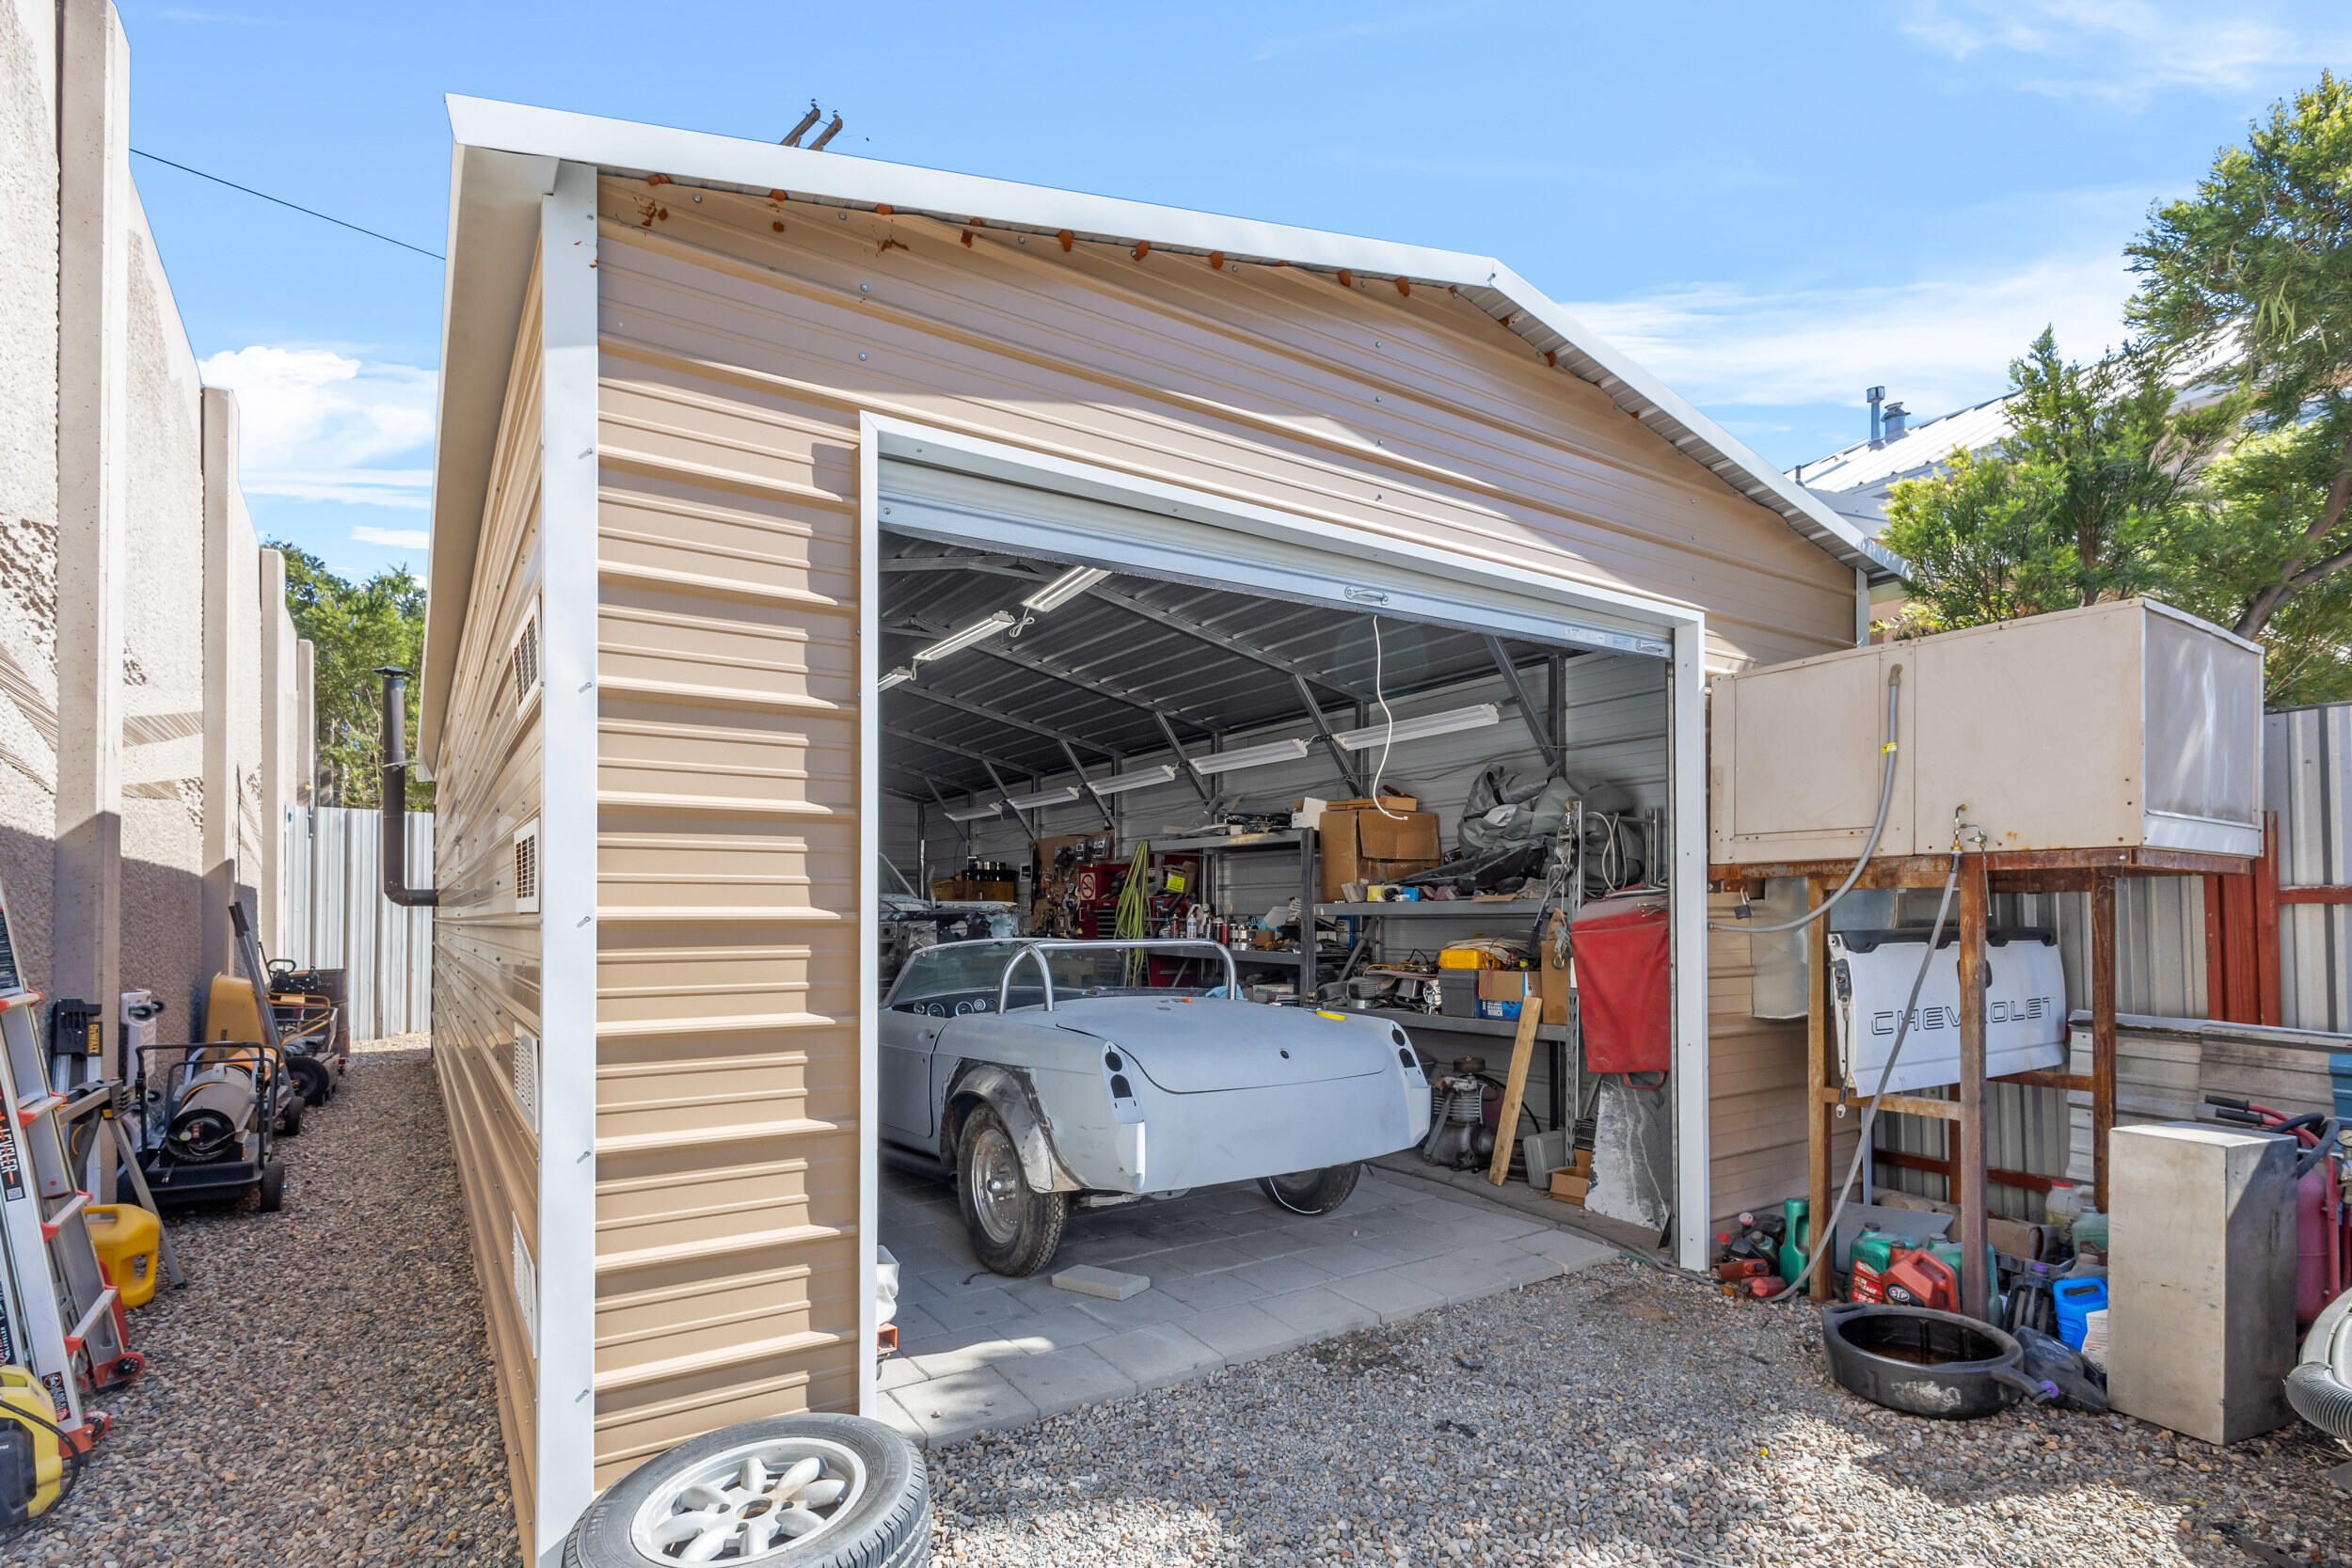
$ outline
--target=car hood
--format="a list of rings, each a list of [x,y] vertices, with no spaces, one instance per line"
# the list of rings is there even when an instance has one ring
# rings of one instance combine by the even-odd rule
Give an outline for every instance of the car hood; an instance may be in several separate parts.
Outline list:
[[[1060,1028],[1094,1036],[1126,1054],[1152,1085],[1169,1093],[1192,1093],[1311,1084],[1385,1071],[1396,1049],[1388,1028],[1304,1009],[1211,998],[1188,999],[1127,996],[1074,999],[1057,1004],[1052,1016]]]

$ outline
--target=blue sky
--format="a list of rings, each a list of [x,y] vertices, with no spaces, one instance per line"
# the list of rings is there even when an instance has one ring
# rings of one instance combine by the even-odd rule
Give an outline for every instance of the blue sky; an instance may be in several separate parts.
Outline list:
[[[1581,314],[1778,465],[1807,461],[1866,434],[1861,389],[1876,382],[1925,417],[1999,393],[2008,362],[2046,322],[2077,357],[2114,342],[2130,281],[2120,254],[2155,200],[2178,197],[2269,102],[2352,60],[2352,14],[2338,3],[2162,4],[2160,0],[1894,0],[1845,8],[1738,5],[1096,6],[459,5],[120,4],[133,52],[133,145],[439,251],[447,216],[448,130],[441,94],[455,91],[773,140],[816,99],[849,122],[833,150],[1493,254]],[[402,561],[421,572],[441,279],[437,262],[135,159],[134,170],[207,381],[237,387],[246,410],[246,486],[257,525],[358,575]]]

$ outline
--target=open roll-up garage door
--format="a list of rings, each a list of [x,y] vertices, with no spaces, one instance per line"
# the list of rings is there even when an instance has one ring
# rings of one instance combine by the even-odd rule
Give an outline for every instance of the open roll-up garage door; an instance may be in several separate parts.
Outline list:
[[[1700,654],[1703,620],[1682,608],[1531,570],[1508,551],[1482,554],[1363,530],[869,416],[861,446],[869,542],[890,533],[1037,561],[1099,566],[1135,577],[1422,623],[1475,634],[1665,663],[1669,695],[1669,842],[1662,856],[1674,904],[1674,1253],[1688,1267],[1704,1263],[1708,1215]]]

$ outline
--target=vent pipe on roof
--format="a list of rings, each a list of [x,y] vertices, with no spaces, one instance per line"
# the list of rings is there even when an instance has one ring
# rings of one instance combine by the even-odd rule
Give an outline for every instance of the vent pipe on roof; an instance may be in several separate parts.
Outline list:
[[[1885,388],[1882,385],[1866,389],[1866,401],[1869,407],[1870,423],[1869,434],[1870,444],[1874,448],[1881,444],[1883,438],[1881,407],[1884,398]]]
[[[389,665],[375,669],[382,680],[379,788],[380,863],[384,894],[392,903],[404,907],[429,907],[437,905],[437,890],[409,888],[406,876],[405,798],[408,764],[405,749],[405,670]]]
[[[786,136],[781,141],[780,145],[797,149],[801,138],[820,119],[821,111],[813,98],[808,111]]]
[[[1901,437],[1906,434],[1908,412],[1900,401],[1885,404],[1883,413],[1884,439],[1891,441]]]

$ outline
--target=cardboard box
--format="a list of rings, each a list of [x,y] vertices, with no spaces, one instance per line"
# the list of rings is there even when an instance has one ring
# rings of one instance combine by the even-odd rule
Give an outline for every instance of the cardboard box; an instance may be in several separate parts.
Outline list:
[[[1536,987],[1538,976],[1534,972],[1490,969],[1475,971],[1479,995],[1478,1017],[1494,1020],[1518,1021],[1528,998],[1540,996]]]
[[[1586,1175],[1571,1174],[1567,1169],[1554,1171],[1551,1177],[1550,1195],[1552,1198],[1582,1206],[1590,1187],[1590,1178]]]
[[[1409,798],[1383,798],[1395,817],[1375,809],[1370,800],[1325,802],[1319,819],[1320,897],[1324,902],[1341,901],[1343,884],[1392,881],[1438,864],[1440,857],[1438,815],[1412,809]]]

